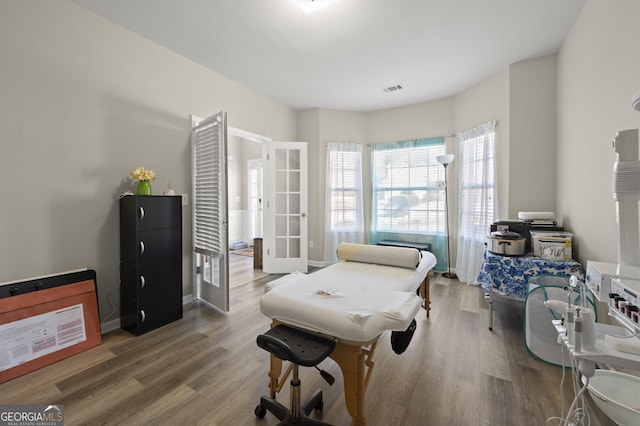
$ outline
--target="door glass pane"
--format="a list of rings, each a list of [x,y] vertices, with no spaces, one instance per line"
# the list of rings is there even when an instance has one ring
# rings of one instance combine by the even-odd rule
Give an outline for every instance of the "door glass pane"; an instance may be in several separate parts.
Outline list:
[[[214,274],[213,273],[213,269],[210,256],[198,254],[199,258],[203,260],[200,262],[204,264],[202,268],[203,272],[202,276],[203,282],[209,284],[213,283]]]
[[[290,238],[289,241],[289,258],[300,258],[300,238]]]
[[[287,239],[285,238],[276,238],[276,252],[275,257],[278,258],[287,258]]]
[[[287,168],[287,150],[283,149],[276,149],[275,151],[276,161],[275,165],[277,170],[283,170]]]
[[[289,153],[289,169],[292,170],[300,170],[300,151],[298,150],[290,150]]]
[[[289,191],[294,192],[300,192],[300,172],[298,171],[290,171],[289,174]]]
[[[278,237],[286,237],[287,235],[287,216],[276,216],[276,226],[275,235]]]
[[[300,217],[298,216],[291,216],[289,222],[289,236],[300,236]]]
[[[286,192],[287,190],[287,172],[285,171],[276,171],[276,183],[275,187],[276,193],[282,192]]]
[[[282,193],[280,194],[276,194],[276,215],[286,214],[287,212],[287,198],[288,198],[286,193]]]
[[[290,194],[289,197],[289,204],[288,213],[291,214],[300,214],[300,194]]]

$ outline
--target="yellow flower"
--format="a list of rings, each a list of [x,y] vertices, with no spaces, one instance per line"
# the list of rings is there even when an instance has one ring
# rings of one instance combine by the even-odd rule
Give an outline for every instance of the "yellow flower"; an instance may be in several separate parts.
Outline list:
[[[152,170],[145,169],[144,167],[140,166],[131,171],[130,174],[130,178],[134,180],[154,180],[155,178],[155,172]]]

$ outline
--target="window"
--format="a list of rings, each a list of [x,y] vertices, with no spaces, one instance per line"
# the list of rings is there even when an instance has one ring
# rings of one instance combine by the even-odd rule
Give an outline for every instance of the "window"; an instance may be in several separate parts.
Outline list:
[[[327,168],[328,232],[363,232],[362,203],[362,174],[361,170],[362,156],[362,144],[332,143],[327,145]]]
[[[497,195],[495,161],[495,122],[490,122],[464,132],[459,135],[459,212],[458,246],[456,264],[456,272],[461,282],[474,283],[480,270],[484,251],[484,244],[491,225],[497,215]]]
[[[478,238],[484,241],[491,225],[494,221],[495,215],[496,185],[495,176],[494,123],[488,123],[460,134],[459,215],[459,236]]]
[[[326,190],[327,194],[325,224],[325,261],[331,263],[337,262],[336,249],[341,242],[364,243],[364,230],[362,188],[362,145],[354,143],[328,143],[326,161]]]
[[[374,145],[372,155],[373,195],[373,220],[372,227],[375,232],[439,234],[444,233],[446,221],[445,216],[444,193],[437,183],[444,180],[444,168],[435,160],[437,156],[445,153],[444,138],[431,138],[387,144]]]

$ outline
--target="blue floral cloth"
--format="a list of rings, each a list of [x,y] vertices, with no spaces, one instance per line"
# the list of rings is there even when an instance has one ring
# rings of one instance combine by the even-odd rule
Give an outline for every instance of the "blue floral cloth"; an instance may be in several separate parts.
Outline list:
[[[528,289],[528,282],[531,277],[543,275],[564,276],[576,275],[578,279],[583,280],[582,267],[576,260],[558,261],[531,256],[512,257],[497,255],[485,250],[481,269],[477,281],[485,291],[490,292],[490,286],[499,293],[525,300]]]

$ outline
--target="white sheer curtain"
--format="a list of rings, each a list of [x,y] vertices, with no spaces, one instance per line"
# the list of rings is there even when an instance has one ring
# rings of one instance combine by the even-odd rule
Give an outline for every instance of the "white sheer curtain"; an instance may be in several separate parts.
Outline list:
[[[364,232],[362,182],[362,145],[354,143],[328,143],[326,159],[325,238],[325,263],[337,263],[336,249],[340,242],[365,243]]]
[[[474,284],[481,267],[486,238],[497,214],[497,195],[495,165],[495,121],[478,126],[459,134],[459,179],[458,246],[456,264],[456,273],[461,281],[470,284]]]

